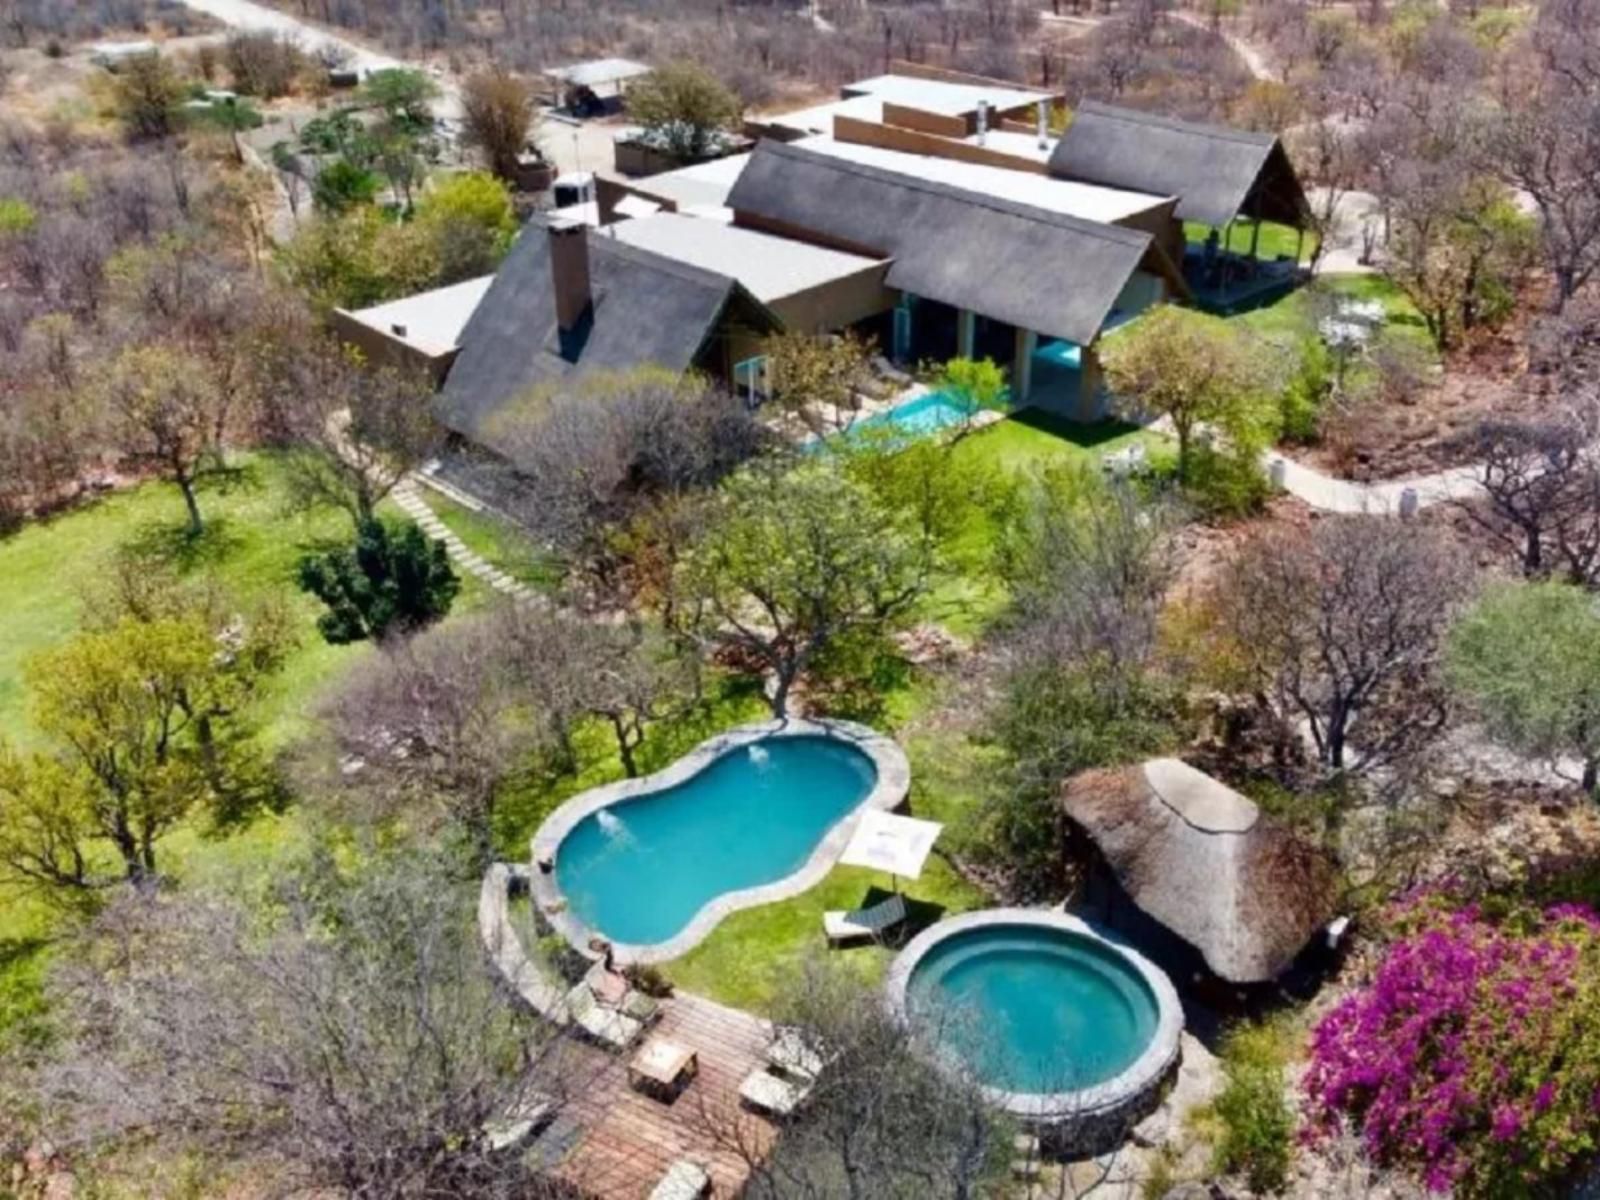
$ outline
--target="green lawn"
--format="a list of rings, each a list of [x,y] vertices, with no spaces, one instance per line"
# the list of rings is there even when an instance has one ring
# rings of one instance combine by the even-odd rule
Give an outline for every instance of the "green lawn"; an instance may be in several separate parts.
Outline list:
[[[429,507],[446,527],[454,533],[473,551],[498,568],[519,581],[541,590],[552,590],[559,581],[559,568],[521,530],[490,513],[473,511],[437,493],[427,492],[424,497]]]
[[[238,475],[225,487],[213,484],[202,491],[201,506],[209,527],[196,545],[182,539],[183,504],[176,488],[155,482],[111,495],[43,522],[31,523],[0,541],[0,612],[6,613],[5,636],[0,642],[0,739],[28,749],[41,742],[29,719],[22,668],[31,656],[70,637],[78,627],[86,597],[103,583],[117,554],[132,546],[161,557],[187,573],[212,572],[245,603],[274,598],[287,605],[303,632],[282,673],[272,682],[257,711],[266,745],[279,749],[310,728],[319,694],[345,669],[374,650],[368,645],[328,646],[313,625],[321,605],[295,588],[293,569],[305,547],[351,536],[349,518],[338,511],[293,512],[283,474],[270,454],[242,458]],[[204,879],[235,886],[271,869],[287,852],[304,846],[305,828],[294,810],[282,817],[266,817],[224,837],[197,826],[180,830],[162,841],[159,852],[162,869],[181,879]],[[41,978],[58,915],[35,897],[0,891],[0,1041],[38,1012]],[[465,580],[458,607],[469,610],[488,594],[475,580]]]
[[[1134,426],[1110,421],[1088,426],[1071,423],[1036,409],[1025,409],[960,440],[951,451],[959,465],[975,468],[980,478],[998,481],[1013,478],[1053,462],[1076,460],[1093,466],[1105,456],[1139,440],[1155,440]],[[974,638],[998,616],[1006,600],[1005,590],[991,568],[991,551],[997,532],[994,514],[978,508],[951,552],[957,571],[941,580],[922,604],[922,615],[963,638]]]
[[[1302,243],[1294,227],[1268,221],[1262,223],[1255,254],[1259,259],[1272,260],[1281,256],[1295,258],[1298,243],[1300,251],[1300,262],[1310,262],[1316,246],[1316,234],[1306,232]],[[1255,222],[1247,218],[1239,218],[1233,223],[1224,248],[1241,255],[1250,255]],[[1190,246],[1203,247],[1211,231],[1211,226],[1195,222],[1184,222],[1185,237]],[[1219,230],[1219,239],[1225,231]]]
[[[1271,303],[1226,319],[1237,322],[1250,330],[1278,341],[1294,341],[1315,332],[1314,288],[1328,290],[1356,300],[1382,302],[1386,313],[1385,330],[1431,350],[1432,344],[1421,316],[1409,299],[1385,278],[1377,274],[1331,274],[1317,277],[1314,284],[1299,288]]]

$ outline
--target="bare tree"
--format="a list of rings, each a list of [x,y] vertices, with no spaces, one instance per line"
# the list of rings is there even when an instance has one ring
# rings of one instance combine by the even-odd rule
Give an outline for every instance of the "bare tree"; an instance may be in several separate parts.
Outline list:
[[[861,1200],[915,1196],[930,1200],[968,1200],[991,1193],[1009,1157],[1008,1131],[978,1086],[963,1074],[941,1071],[917,1043],[915,1031],[898,1022],[855,974],[810,961],[781,993],[785,1002],[780,1017],[819,1058],[823,1067],[809,1096],[768,1155],[741,1137],[741,1126],[702,1113],[712,1134],[744,1156],[751,1172],[746,1194],[759,1200]]]
[[[444,445],[444,430],[432,417],[433,380],[423,371],[367,363],[350,347],[320,343],[298,357],[290,435],[295,448],[288,461],[290,484],[301,503],[333,505],[347,512],[358,527],[373,516],[379,503],[412,471]]]
[[[462,85],[463,139],[483,155],[494,174],[510,183],[516,182],[519,157],[531,142],[535,109],[533,88],[523,79],[499,67],[469,75]]]
[[[587,1085],[584,1070],[564,1046],[512,1009],[492,976],[470,920],[471,899],[436,859],[404,856],[365,863],[353,882],[322,857],[282,876],[263,907],[223,896],[139,896],[114,906],[86,930],[55,983],[63,1035],[39,1077],[46,1132],[58,1147],[87,1150],[130,1138],[174,1154],[196,1148],[255,1160],[272,1186],[374,1198],[545,1195],[514,1152],[495,1152],[485,1129],[543,1102],[552,1111]]]
[[[218,388],[208,369],[192,355],[166,346],[156,344],[126,348],[109,366],[102,383],[102,394],[114,421],[118,445],[130,461],[156,471],[179,488],[187,508],[189,536],[198,536],[205,528],[196,493],[198,482],[221,468],[223,443],[218,435],[227,425],[230,398]]]
[[[707,487],[766,444],[768,434],[736,398],[702,381],[646,370],[588,379],[578,391],[531,396],[492,433],[500,449],[518,468],[502,506],[571,566],[582,569],[602,592],[613,592],[624,584],[618,545],[611,535],[651,508]]]
[[[323,708],[328,743],[312,749],[313,779],[323,776],[347,813],[382,822],[402,817],[427,829],[443,821],[463,834],[474,862],[481,867],[494,859],[495,807],[499,787],[519,761],[531,761],[553,742],[547,715],[533,708],[516,660],[508,654],[501,621],[482,617],[439,626],[359,665]]]
[[[1426,745],[1441,731],[1447,714],[1446,693],[1437,669],[1445,625],[1470,588],[1470,577],[1461,556],[1440,535],[1386,516],[1338,516],[1321,519],[1309,530],[1269,528],[1250,538],[1223,572],[1211,593],[1224,655],[1278,730],[1282,755],[1303,732],[1322,772],[1355,774],[1388,764]]]
[[[1505,116],[1490,145],[1491,163],[1508,186],[1520,189],[1536,206],[1540,219],[1540,246],[1555,283],[1553,307],[1559,313],[1600,267],[1600,85],[1589,91],[1558,87],[1548,80],[1543,94],[1519,104]]]
[[[1595,454],[1596,423],[1587,413],[1570,409],[1543,417],[1482,421],[1469,440],[1478,462],[1482,494],[1461,507],[1478,525],[1518,555],[1523,573],[1531,578],[1558,576],[1575,583],[1594,585],[1600,572],[1600,465]]]

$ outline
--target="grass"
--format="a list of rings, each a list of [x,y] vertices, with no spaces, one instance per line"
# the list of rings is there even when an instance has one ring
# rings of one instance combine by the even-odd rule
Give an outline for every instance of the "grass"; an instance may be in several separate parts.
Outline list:
[[[1262,222],[1255,256],[1266,261],[1280,256],[1295,259],[1298,244],[1300,262],[1310,262],[1317,243],[1315,234],[1307,232],[1301,244],[1297,231],[1293,227],[1269,221]],[[1255,221],[1241,217],[1234,221],[1222,248],[1243,255],[1250,255]],[[1195,222],[1184,222],[1185,237],[1190,246],[1203,247],[1211,231],[1211,226]],[[1225,231],[1219,230],[1219,240]]]
[[[425,498],[428,506],[445,526],[458,536],[474,552],[515,579],[539,590],[551,591],[559,581],[559,568],[520,530],[508,522],[489,513],[474,511],[441,495],[430,493]]]
[[[1376,274],[1332,274],[1318,277],[1313,285],[1297,289],[1271,303],[1229,318],[1256,333],[1278,342],[1295,341],[1314,333],[1317,315],[1315,290],[1320,289],[1361,302],[1377,301],[1383,305],[1386,317],[1383,329],[1392,335],[1411,340],[1432,352],[1432,343],[1420,313],[1405,295],[1385,278]]]
[[[200,503],[209,527],[195,542],[183,537],[183,505],[177,489],[157,481],[119,492],[44,521],[30,523],[0,542],[0,610],[6,614],[6,634],[0,646],[0,740],[25,749],[38,748],[42,740],[29,719],[23,667],[32,656],[69,638],[79,627],[87,598],[102,584],[118,554],[129,547],[161,557],[188,574],[211,572],[245,605],[270,599],[286,604],[303,634],[282,671],[269,685],[255,713],[267,749],[281,749],[311,728],[318,696],[348,667],[374,651],[367,645],[329,646],[313,626],[321,605],[295,588],[294,569],[299,556],[310,546],[350,537],[349,517],[333,511],[293,512],[285,478],[270,454],[244,457],[227,483],[204,488]],[[209,881],[233,888],[254,874],[268,872],[286,854],[305,847],[305,827],[294,811],[263,819],[223,837],[196,823],[164,838],[158,851],[162,869],[180,880]],[[25,1034],[41,1013],[41,984],[60,915],[36,896],[0,891],[0,1043],[16,1032]],[[485,601],[486,588],[465,579],[457,608],[469,609]]]

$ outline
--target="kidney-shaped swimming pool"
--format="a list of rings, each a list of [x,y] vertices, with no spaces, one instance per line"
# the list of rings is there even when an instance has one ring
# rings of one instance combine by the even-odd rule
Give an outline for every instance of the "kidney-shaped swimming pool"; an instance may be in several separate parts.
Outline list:
[[[559,809],[535,838],[535,857],[553,860],[553,878],[564,920],[555,922],[572,939],[596,933],[618,945],[628,959],[663,958],[688,947],[674,944],[698,923],[700,936],[727,910],[778,898],[813,885],[837,857],[850,817],[870,802],[892,808],[905,794],[904,758],[892,743],[864,727],[791,721],[779,726],[750,726],[709,742],[658,775],[585,794]]]

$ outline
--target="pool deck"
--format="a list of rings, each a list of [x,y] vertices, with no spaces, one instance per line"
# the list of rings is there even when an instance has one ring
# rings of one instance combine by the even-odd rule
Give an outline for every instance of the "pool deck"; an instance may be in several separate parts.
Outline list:
[[[773,1034],[767,1021],[681,990],[663,1004],[663,1014],[646,1036],[661,1036],[696,1051],[699,1072],[670,1104],[640,1093],[628,1084],[627,1055],[610,1054],[588,1045],[574,1045],[571,1051],[585,1057],[575,1077],[584,1079],[582,1094],[571,1098],[558,1121],[571,1120],[578,1128],[577,1138],[561,1159],[555,1173],[586,1194],[606,1200],[644,1200],[674,1161],[683,1157],[702,1163],[712,1177],[714,1197],[739,1195],[747,1180],[753,1163],[763,1160],[776,1137],[776,1127],[769,1121],[741,1107],[738,1090],[745,1077],[765,1066],[765,1050]]]
[[[565,802],[543,822],[532,839],[531,897],[544,920],[582,954],[598,957],[590,942],[603,937],[571,910],[556,881],[555,860],[562,842],[578,823],[601,810],[680,785],[726,754],[775,737],[827,737],[856,748],[872,760],[877,774],[873,789],[823,836],[804,865],[788,876],[763,885],[721,893],[706,903],[676,935],[657,944],[610,943],[615,960],[624,964],[660,963],[680,957],[702,941],[724,917],[738,910],[791,898],[815,886],[826,876],[844,850],[862,813],[871,809],[894,811],[905,801],[910,785],[910,766],[904,752],[892,739],[865,725],[844,721],[790,718],[740,726],[705,741],[660,772],[591,789]]]

